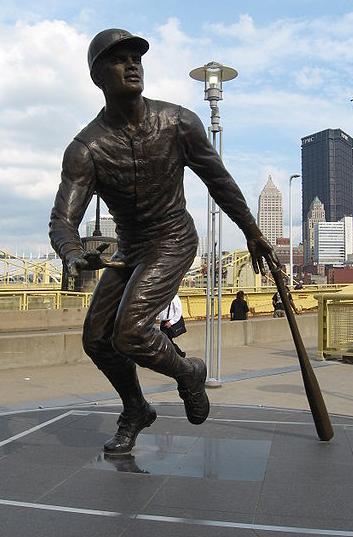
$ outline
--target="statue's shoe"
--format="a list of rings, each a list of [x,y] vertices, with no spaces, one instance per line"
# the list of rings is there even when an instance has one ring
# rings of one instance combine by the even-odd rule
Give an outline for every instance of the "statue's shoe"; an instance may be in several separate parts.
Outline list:
[[[117,421],[118,427],[117,431],[113,437],[104,444],[104,452],[112,456],[130,453],[135,445],[137,436],[141,430],[151,425],[155,421],[157,416],[156,411],[152,406],[148,405],[140,415],[133,417],[127,416],[122,413]]]
[[[183,400],[187,418],[193,424],[201,424],[207,419],[210,408],[209,400],[205,388],[205,382],[207,374],[207,369],[204,361],[198,358],[187,358],[192,363],[194,370],[193,374],[189,374],[178,378],[178,391],[181,398]]]

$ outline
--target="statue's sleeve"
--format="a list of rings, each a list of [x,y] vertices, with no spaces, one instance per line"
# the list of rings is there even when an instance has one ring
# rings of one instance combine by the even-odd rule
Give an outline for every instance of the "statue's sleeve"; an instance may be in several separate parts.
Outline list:
[[[261,233],[239,187],[224,166],[219,155],[207,138],[202,122],[196,114],[184,108],[181,108],[179,125],[180,133],[180,141],[184,152],[185,164],[189,167],[199,176],[206,186],[211,196],[225,213],[241,228],[247,239],[260,236]]]
[[[55,200],[50,219],[49,226],[49,236],[54,249],[62,259],[68,262],[73,258],[82,255],[84,251],[80,238],[78,228],[94,192],[96,180],[94,164],[88,148],[81,142],[74,140],[67,148],[64,155],[62,168],[61,181]]]

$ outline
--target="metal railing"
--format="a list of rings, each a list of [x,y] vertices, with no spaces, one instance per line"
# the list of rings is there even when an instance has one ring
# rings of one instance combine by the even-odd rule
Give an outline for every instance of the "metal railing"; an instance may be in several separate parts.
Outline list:
[[[353,290],[352,292],[326,293],[314,296],[318,301],[318,354],[322,359],[339,358],[353,358]]]
[[[13,310],[22,311],[44,309],[57,309],[88,308],[92,294],[93,293],[83,293],[56,291],[6,291],[4,292],[0,292],[0,310]]]
[[[54,290],[27,290],[23,291],[15,290],[0,291],[0,311],[12,310],[16,311],[61,309],[88,308],[93,293],[84,293]],[[206,307],[206,289],[194,289],[180,288],[179,293],[182,303],[184,317],[188,319],[205,319]],[[271,314],[273,310],[272,296],[277,289],[273,287],[265,287],[257,290],[253,288],[243,288],[250,309],[253,315]],[[293,299],[299,310],[308,311],[317,309],[317,302],[315,297],[327,293],[327,288],[320,289],[316,286],[306,286],[304,290],[292,291]],[[228,316],[231,303],[234,298],[238,288],[224,288],[222,299],[222,316]],[[339,291],[343,286],[330,286],[331,291]]]

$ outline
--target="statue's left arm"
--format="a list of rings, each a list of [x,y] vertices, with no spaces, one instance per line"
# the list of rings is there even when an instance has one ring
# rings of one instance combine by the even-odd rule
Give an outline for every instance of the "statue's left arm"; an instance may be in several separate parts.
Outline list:
[[[224,166],[220,157],[207,138],[203,125],[197,115],[187,109],[181,108],[179,128],[180,132],[180,139],[184,152],[185,164],[197,174],[206,185],[210,194],[219,206],[244,232],[255,272],[265,272],[262,258],[272,261],[276,265],[280,264],[271,245],[262,234],[254,219],[243,195],[239,187]]]

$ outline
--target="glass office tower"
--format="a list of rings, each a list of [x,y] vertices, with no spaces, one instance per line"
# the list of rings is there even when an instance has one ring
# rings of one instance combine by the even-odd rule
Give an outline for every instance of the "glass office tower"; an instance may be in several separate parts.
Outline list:
[[[305,235],[306,228],[305,224],[310,206],[316,196],[324,205],[326,220],[333,222],[353,214],[353,162],[352,157],[353,139],[340,129],[327,129],[302,138],[302,215],[304,248],[308,239]]]

